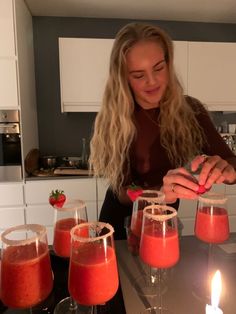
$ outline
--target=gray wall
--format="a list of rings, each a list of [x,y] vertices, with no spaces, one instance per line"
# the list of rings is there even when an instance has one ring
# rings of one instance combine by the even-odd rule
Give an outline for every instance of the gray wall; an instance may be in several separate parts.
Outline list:
[[[120,28],[132,20],[112,19],[76,18],[44,17],[33,17],[34,34],[35,56],[36,85],[38,116],[39,138],[39,148],[42,155],[73,156],[77,156],[81,154],[82,145],[81,138],[84,137],[90,139],[96,113],[72,113],[62,114],[60,110],[60,93],[59,70],[58,37],[83,37],[106,38],[113,38]],[[175,40],[236,42],[236,24],[200,23],[179,22],[167,21],[149,21],[164,28],[171,36]]]

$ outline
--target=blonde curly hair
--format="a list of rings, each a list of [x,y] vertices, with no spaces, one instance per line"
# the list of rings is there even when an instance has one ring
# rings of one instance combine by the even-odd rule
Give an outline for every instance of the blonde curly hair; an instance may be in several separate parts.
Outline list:
[[[166,150],[172,164],[178,166],[182,165],[200,151],[203,143],[203,133],[195,116],[194,110],[189,106],[183,94],[183,90],[179,82],[174,69],[173,60],[173,43],[168,34],[158,27],[150,24],[134,23],[129,23],[118,32],[114,42],[110,58],[109,76],[106,85],[101,108],[95,120],[94,131],[90,144],[90,166],[93,170],[96,177],[102,176],[107,179],[113,192],[118,194],[130,169],[130,162],[129,155],[130,147],[136,135],[136,130],[133,118],[135,106],[131,90],[129,86],[127,77],[126,56],[129,49],[136,43],[143,40],[151,40],[160,44],[164,51],[165,59],[168,66],[169,76],[168,86],[160,103],[160,114],[159,119],[161,144]]]

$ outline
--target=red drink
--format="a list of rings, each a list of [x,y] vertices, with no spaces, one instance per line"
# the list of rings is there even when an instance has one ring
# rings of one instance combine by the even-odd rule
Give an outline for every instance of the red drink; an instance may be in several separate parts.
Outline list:
[[[65,218],[67,219],[62,219],[57,221],[54,230],[54,240],[53,247],[55,252],[58,256],[65,257],[70,257],[71,239],[71,237],[70,232],[73,227],[78,224],[84,222],[83,220],[79,220],[74,218]]]
[[[141,236],[142,227],[143,215],[143,210],[138,210],[135,216],[132,216],[131,229],[134,235],[135,235],[140,238]]]
[[[98,243],[82,243],[77,249],[77,254],[73,254],[70,261],[69,282],[69,291],[74,300],[80,304],[89,306],[104,303],[112,298],[115,294],[118,288],[118,278],[116,258],[114,249],[109,246],[105,247]]]
[[[196,216],[195,229],[195,233],[196,237],[205,242],[210,243],[221,243],[228,239],[229,235],[229,226],[228,215],[226,209],[217,207],[214,207],[212,215],[211,212],[211,207],[208,206],[198,209]]]
[[[145,229],[141,238],[140,249],[140,256],[143,261],[152,267],[159,268],[167,268],[171,267],[177,263],[179,259],[179,247],[178,234],[176,230],[172,229],[166,230],[165,234],[162,233],[161,230],[153,230],[152,226],[148,225]]]
[[[51,267],[47,244],[39,243],[37,249],[35,243],[31,243],[23,246],[12,246],[5,249],[2,260],[1,285],[1,295],[3,303],[9,307],[16,308],[29,308],[39,303],[48,297],[51,291],[53,286],[52,272]]]

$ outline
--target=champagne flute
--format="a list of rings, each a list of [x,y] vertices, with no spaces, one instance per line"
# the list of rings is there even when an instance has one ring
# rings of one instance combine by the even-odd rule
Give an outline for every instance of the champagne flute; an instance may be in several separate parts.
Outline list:
[[[87,210],[85,202],[79,199],[67,199],[63,206],[59,207],[54,205],[54,230],[53,249],[56,255],[68,262],[70,257],[71,247],[71,229],[78,224],[83,223],[88,221],[87,214]],[[79,313],[79,309],[77,304],[70,295],[69,296],[61,300],[56,306],[54,310],[54,314],[72,314]],[[68,272],[66,275],[68,276]]]
[[[209,192],[202,195],[198,198],[197,208],[195,220],[195,229],[194,227],[195,236],[200,240],[208,244],[207,276],[208,280],[211,277],[214,270],[213,267],[213,252],[215,243],[216,244],[222,243],[229,238],[229,222],[227,208],[227,197],[221,193],[217,193]],[[194,284],[194,289],[193,294],[197,297],[201,299],[210,298],[210,283],[204,283],[200,281],[200,282]]]
[[[83,223],[76,226],[71,230],[72,242],[68,285],[70,293],[73,298],[79,305],[87,307],[92,311],[94,311],[97,305],[105,303],[113,297],[117,291],[119,282],[116,257],[113,236],[114,231],[113,227],[109,224],[101,222],[90,222],[88,223]]]
[[[1,298],[3,303],[10,308],[19,309],[29,309],[29,313],[32,313],[32,307],[40,303],[48,297],[53,287],[53,278],[48,247],[46,229],[44,226],[36,224],[24,224],[6,229],[1,235],[2,244],[1,265]]]
[[[144,208],[143,213],[143,221],[141,238],[140,245],[140,257],[143,262],[148,265],[155,268],[160,269],[171,268],[178,262],[179,258],[179,242],[177,220],[177,211],[173,208],[169,206],[163,205],[150,205]],[[159,313],[164,313],[168,310],[162,306],[162,288],[161,286],[162,282],[161,277],[162,273],[158,272],[159,277],[158,284],[158,307]]]

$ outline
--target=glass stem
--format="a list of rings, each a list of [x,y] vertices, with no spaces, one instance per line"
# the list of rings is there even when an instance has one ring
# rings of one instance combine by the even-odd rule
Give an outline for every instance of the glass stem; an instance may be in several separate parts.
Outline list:
[[[162,279],[161,276],[162,278],[162,271],[159,267],[158,269],[158,290],[159,304],[158,309],[159,307],[159,313],[162,314],[162,293],[161,289],[162,289],[161,283]]]
[[[70,305],[69,310],[72,311],[77,309],[77,304],[71,296],[70,299]]]

